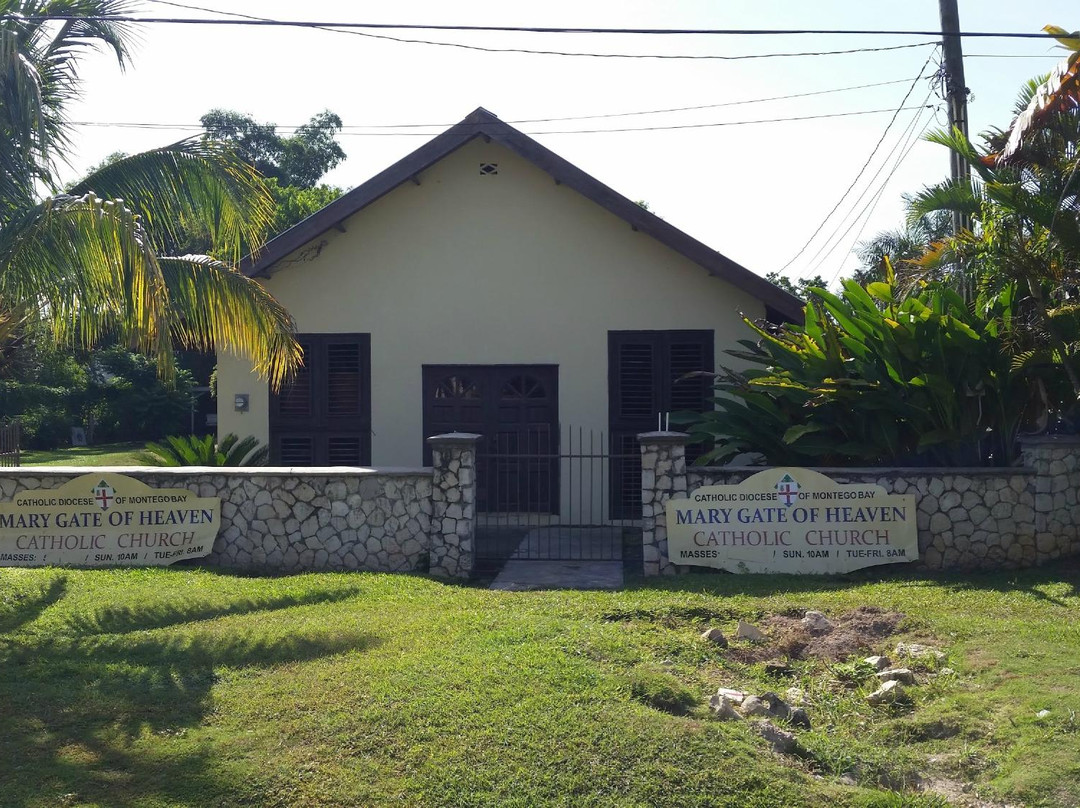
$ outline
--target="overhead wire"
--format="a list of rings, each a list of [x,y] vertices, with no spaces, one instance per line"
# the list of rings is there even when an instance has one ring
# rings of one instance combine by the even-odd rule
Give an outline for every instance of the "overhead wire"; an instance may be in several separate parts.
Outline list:
[[[607,53],[485,46],[463,43],[400,37],[326,25],[313,25],[314,29],[335,33],[352,35],[407,44],[416,44],[463,49],[489,53],[512,53],[534,55],[599,58],[739,61],[756,59],[838,55],[881,52],[937,45],[935,41],[878,47],[837,50],[728,55],[712,54],[653,54]],[[272,23],[275,19],[162,0],[148,0],[154,3],[186,9],[220,14],[242,19]]]
[[[922,108],[908,105],[897,110],[888,108],[772,118],[687,124],[657,125],[651,126],[587,129],[573,129],[530,131],[525,133],[531,135],[572,134],[592,134],[679,130],[794,122],[886,113]],[[176,125],[132,122],[111,122],[73,121],[70,125],[181,131],[188,130],[202,130],[201,125],[189,124]],[[344,137],[433,137],[440,132],[414,131],[375,131],[357,132],[349,131],[337,133]],[[467,131],[462,135],[472,137]],[[482,129],[478,124],[477,131]]]
[[[832,217],[852,192],[857,185],[877,154],[892,128],[897,118],[904,108],[906,103],[937,52],[936,49],[925,61],[875,145],[870,154],[841,196],[812,234],[798,250],[777,272],[783,273],[801,256],[822,231]]]
[[[927,107],[923,107],[914,115],[889,151],[884,157],[874,174],[869,179],[859,196],[852,202],[849,210],[839,221],[825,241],[808,261],[811,265],[805,274],[811,274],[817,271],[837,249],[870,206],[870,202],[860,210],[858,206],[870,191],[895,154],[903,151],[907,144],[909,137],[913,134]],[[841,230],[850,219],[850,223],[841,234]],[[886,185],[892,174],[891,172],[886,179]],[[927,101],[933,91],[927,94]]]
[[[1043,32],[990,31],[949,31],[918,29],[825,29],[821,28],[763,29],[626,28],[483,25],[412,23],[386,23],[331,21],[287,20],[260,18],[209,18],[118,15],[68,15],[58,14],[36,15],[2,14],[0,21],[61,22],[108,22],[142,24],[323,28],[374,30],[412,30],[549,34],[696,36],[790,36],[794,35],[865,36],[930,36],[938,39],[951,37],[956,38],[1054,39],[1053,35]]]
[[[795,99],[907,83],[908,78],[895,80],[760,98],[754,98],[692,106],[573,116],[507,120],[506,123],[514,125],[642,116],[706,110],[726,107]],[[186,129],[198,130],[203,128],[201,124],[193,123],[118,122],[93,122],[83,121],[78,125],[158,128],[179,130]],[[342,125],[342,131],[357,129],[407,129],[414,128],[443,129],[455,125],[455,122],[444,123],[360,124]],[[274,125],[281,131],[295,131],[304,125]]]
[[[887,165],[894,154],[898,155],[890,170],[874,193],[872,198],[855,217],[845,231],[841,234],[832,247],[808,272],[816,272],[840,246],[855,227],[859,224],[859,230],[849,245],[829,282],[833,282],[842,270],[844,261],[858,242],[896,172],[933,122],[933,116],[920,127],[925,110],[917,112],[908,128],[883,162],[882,169]],[[871,187],[877,176],[876,174],[867,187]]]

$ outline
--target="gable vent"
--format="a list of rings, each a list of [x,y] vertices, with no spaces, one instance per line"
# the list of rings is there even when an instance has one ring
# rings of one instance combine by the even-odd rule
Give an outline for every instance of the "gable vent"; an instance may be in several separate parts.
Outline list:
[[[479,172],[483,176],[498,175],[498,163],[480,163]]]

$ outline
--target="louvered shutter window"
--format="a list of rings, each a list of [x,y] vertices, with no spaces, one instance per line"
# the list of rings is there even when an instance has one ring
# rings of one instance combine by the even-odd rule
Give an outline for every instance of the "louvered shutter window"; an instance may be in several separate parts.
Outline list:
[[[361,374],[360,345],[353,344],[327,344],[327,410],[329,415],[355,415],[360,412],[361,390]]]
[[[639,518],[641,514],[640,490],[641,470],[637,434],[658,429],[658,414],[688,410],[700,412],[710,407],[711,385],[707,377],[686,378],[689,373],[713,370],[713,332],[705,330],[674,330],[664,331],[609,332],[609,426],[612,457],[611,480],[611,510],[614,518]],[[700,447],[688,447],[688,458],[693,459],[703,451]]]
[[[305,334],[297,337],[304,351],[304,365],[293,380],[272,398],[270,411],[271,463],[292,466],[320,466],[324,465],[361,466],[370,464],[370,338],[364,334],[339,334],[329,335]]]
[[[309,417],[312,413],[311,376],[307,363],[311,355],[310,345],[301,344],[304,357],[304,364],[297,372],[293,379],[284,385],[277,399],[277,408],[278,414],[285,418],[300,417]]]

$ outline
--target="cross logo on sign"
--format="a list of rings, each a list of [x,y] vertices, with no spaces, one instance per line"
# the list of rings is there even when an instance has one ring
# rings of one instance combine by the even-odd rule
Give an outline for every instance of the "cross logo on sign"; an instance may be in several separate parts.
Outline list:
[[[784,505],[789,507],[797,501],[799,488],[798,484],[789,474],[785,474],[775,487],[778,493],[778,498]]]
[[[108,509],[112,503],[115,496],[115,491],[105,480],[101,480],[92,490],[93,495],[96,502],[103,511]]]

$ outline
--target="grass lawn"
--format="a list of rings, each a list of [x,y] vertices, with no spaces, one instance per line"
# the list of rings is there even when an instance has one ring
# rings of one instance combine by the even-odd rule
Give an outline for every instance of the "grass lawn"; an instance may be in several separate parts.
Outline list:
[[[22,452],[21,462],[22,466],[56,466],[60,465],[81,466],[135,466],[146,465],[142,458],[146,442],[130,442],[126,443],[107,444],[84,447],[68,447],[63,449],[34,451],[30,450]]]
[[[0,581],[0,802],[5,806],[942,806],[941,796],[896,791],[917,774],[936,777],[994,804],[1076,806],[1080,796],[1080,568],[1069,566],[1016,573],[929,578],[881,573],[837,579],[715,575],[663,579],[616,592],[494,592],[415,577],[372,574],[313,574],[274,578],[239,577],[198,569],[86,571],[1,570]],[[833,617],[866,604],[906,614],[899,637],[932,642],[945,650],[955,675],[921,676],[910,708],[870,708],[863,697],[874,685],[850,666],[797,661],[790,681],[767,680],[763,665],[734,662],[741,640],[725,651],[698,638],[711,625],[732,636],[736,620],[817,608]],[[813,730],[799,732],[800,756],[778,756],[746,723],[711,719],[706,699],[720,685],[782,692],[793,683],[805,689]],[[688,707],[683,716],[655,707],[673,701]],[[839,782],[843,772],[854,773],[858,786]]]

